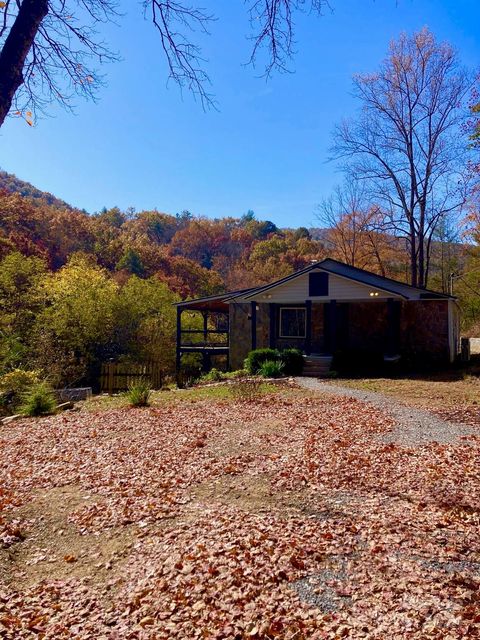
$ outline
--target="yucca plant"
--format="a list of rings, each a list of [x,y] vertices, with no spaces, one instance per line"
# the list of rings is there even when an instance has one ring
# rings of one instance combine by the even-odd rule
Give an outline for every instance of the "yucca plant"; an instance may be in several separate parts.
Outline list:
[[[57,403],[52,389],[47,383],[43,382],[35,385],[23,395],[23,401],[20,409],[20,413],[26,416],[32,417],[52,414],[56,411]]]
[[[259,370],[259,374],[264,377],[269,378],[276,378],[280,377],[283,373],[284,367],[283,363],[275,360],[266,360],[261,366]]]
[[[269,348],[261,348],[249,352],[247,357],[244,362],[245,369],[252,375],[260,374],[260,370],[263,363],[267,361],[274,361],[279,360],[280,354],[278,350]]]
[[[128,399],[130,406],[135,407],[144,407],[149,406],[152,391],[149,383],[146,379],[142,379],[137,382],[130,385],[126,395]]]

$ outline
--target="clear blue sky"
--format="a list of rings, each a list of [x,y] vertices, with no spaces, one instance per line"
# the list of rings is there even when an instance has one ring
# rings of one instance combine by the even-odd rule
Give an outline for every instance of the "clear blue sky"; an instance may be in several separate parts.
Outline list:
[[[113,48],[119,51],[124,61],[107,67],[107,86],[99,94],[97,104],[78,101],[75,116],[52,105],[51,115],[30,128],[22,121],[10,119],[0,131],[0,167],[90,212],[115,205],[175,213],[184,209],[210,217],[237,216],[252,208],[260,219],[269,218],[282,227],[314,224],[316,206],[342,178],[327,160],[332,127],[336,121],[355,112],[355,104],[351,96],[351,74],[375,69],[385,54],[390,40],[403,30],[412,31],[427,25],[442,39],[450,40],[459,50],[465,64],[474,67],[480,63],[480,3],[476,0],[331,0],[334,11],[318,19],[307,15],[297,20],[297,51],[293,74],[277,75],[267,83],[252,69],[241,65],[249,58],[248,23],[243,0],[201,0],[198,4],[211,8],[218,17],[204,50],[220,110],[204,113],[187,93],[182,100],[175,85],[166,86],[166,69],[154,29],[141,15],[140,2],[124,2],[126,14],[119,27],[109,26],[105,33]]]

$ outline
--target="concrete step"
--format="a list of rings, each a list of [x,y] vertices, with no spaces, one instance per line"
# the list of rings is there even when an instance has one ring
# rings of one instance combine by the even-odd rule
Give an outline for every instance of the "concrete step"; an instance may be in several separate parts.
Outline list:
[[[303,374],[306,375],[311,375],[313,376],[319,374],[325,374],[329,372],[330,371],[329,367],[324,369],[303,369]]]
[[[323,365],[321,366],[304,366],[303,370],[309,370],[307,371],[314,370],[329,370],[331,367],[331,365]]]
[[[304,357],[304,367],[302,375],[308,377],[323,377],[327,375],[331,368],[332,356],[313,355]]]

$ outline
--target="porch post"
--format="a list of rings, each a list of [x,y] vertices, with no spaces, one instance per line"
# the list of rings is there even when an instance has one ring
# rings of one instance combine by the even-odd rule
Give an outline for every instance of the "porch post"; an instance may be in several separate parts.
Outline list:
[[[204,343],[207,344],[208,336],[208,311],[204,311],[202,312],[203,320],[203,335]]]
[[[182,338],[181,327],[181,321],[182,309],[177,306],[176,337],[176,372],[178,373],[180,369],[181,359],[181,342]]]
[[[257,321],[257,305],[255,301],[251,301],[251,349],[254,350],[257,348]]]
[[[274,303],[270,303],[269,306],[270,325],[269,328],[269,344],[270,348],[274,349],[276,345],[276,306]]]
[[[312,301],[308,299],[305,303],[306,307],[306,324],[305,347],[305,354],[308,356],[311,352],[311,340],[312,334],[311,336],[312,320]]]
[[[386,355],[391,356],[397,355],[399,346],[400,320],[400,305],[398,301],[392,298],[387,298],[387,332]]]
[[[227,371],[230,371],[230,351],[231,347],[230,334],[231,325],[230,324],[230,306],[229,304],[229,309],[226,315],[228,333],[227,334],[227,343],[228,347],[227,354],[226,360],[227,358],[226,365]]]
[[[337,311],[336,300],[332,299],[328,305],[328,351],[332,356],[335,352],[336,348],[337,326]]]
[[[202,368],[203,372],[207,372],[210,371],[211,367],[211,357],[210,353],[206,350],[204,350],[202,354]]]

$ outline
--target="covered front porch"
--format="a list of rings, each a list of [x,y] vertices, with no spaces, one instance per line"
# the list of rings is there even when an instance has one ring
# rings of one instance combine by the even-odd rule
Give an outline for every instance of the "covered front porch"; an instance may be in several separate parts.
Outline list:
[[[203,371],[209,371],[219,357],[224,361],[224,367],[228,370],[230,365],[229,358],[229,305],[223,301],[222,296],[211,296],[200,299],[177,304],[176,337],[176,370],[179,371],[182,365],[182,356],[190,354],[196,354],[201,356]]]
[[[183,356],[187,354],[201,355],[203,371],[207,371],[213,366],[229,369],[240,369],[249,351],[267,347],[282,350],[288,348],[298,348],[308,357],[329,357],[340,351],[352,349],[382,353],[386,360],[397,358],[400,350],[400,333],[401,301],[391,298],[342,301],[333,300],[321,301],[306,300],[298,303],[268,303],[256,301],[247,302],[227,301],[220,296],[177,304],[176,368],[180,371]]]
[[[394,357],[398,354],[400,346],[400,329],[401,301],[392,298],[375,299],[344,301],[331,300],[323,302],[308,300],[301,304],[269,304],[269,347],[280,349],[294,347],[298,348],[308,355],[334,355],[337,351],[352,348],[370,349],[383,352],[386,357]],[[252,345],[258,346],[258,325],[253,323],[254,315],[252,302]]]
[[[230,320],[230,361],[232,368],[238,368],[242,366],[243,359],[250,350],[268,347],[281,350],[287,348],[298,348],[307,356],[331,356],[340,351],[351,349],[371,350],[377,352],[382,352],[385,358],[396,358],[400,349],[400,333],[401,301],[393,298],[384,299],[314,301],[308,300],[293,303],[237,302],[231,303]]]

